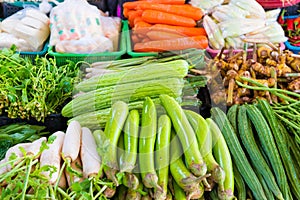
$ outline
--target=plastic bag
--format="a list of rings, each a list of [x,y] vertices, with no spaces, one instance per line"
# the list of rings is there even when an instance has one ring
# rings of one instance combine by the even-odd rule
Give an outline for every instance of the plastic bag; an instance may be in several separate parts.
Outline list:
[[[113,45],[113,50],[116,51],[117,51],[119,43],[119,34],[121,30],[121,19],[118,17],[113,17],[101,16],[101,21],[103,25],[104,28],[105,26],[105,29],[103,29],[103,32],[105,36],[106,37],[112,41]]]
[[[107,51],[112,51],[112,41],[110,45],[104,35],[100,17],[100,13],[97,7],[89,4],[86,0],[67,0],[54,7],[50,13],[50,30],[51,28],[50,40],[49,42],[51,46],[56,46],[55,48],[57,52],[80,53],[93,53]],[[83,45],[87,45],[87,47],[80,47]]]
[[[13,35],[8,33],[3,32],[1,33],[0,34],[0,48],[10,48],[13,44],[17,47],[17,51],[25,51],[27,52],[36,51],[26,40],[18,38]]]
[[[265,27],[264,28],[259,30],[259,31],[246,34],[245,37],[243,37],[244,40],[248,42],[265,43],[269,42],[274,43],[281,43],[287,41],[287,37],[285,35],[284,31],[281,26],[282,25],[278,24],[276,21],[272,23],[270,23]]]
[[[103,36],[100,36],[91,41],[91,38],[87,36],[85,37],[81,37],[80,39],[76,40],[65,40],[58,43],[55,48],[56,51],[61,53],[66,52],[83,54],[88,53],[100,52],[109,51],[113,51],[113,46],[112,41],[107,38]],[[94,42],[96,41],[100,43],[98,43]]]
[[[221,5],[224,1],[225,0],[206,0],[208,1],[202,0],[190,0],[189,4],[193,5],[192,6],[200,8],[204,13],[208,13],[211,12],[212,9],[217,6]]]
[[[234,5],[223,5],[215,7],[212,13],[213,18],[217,20],[218,22],[227,21],[225,20],[230,20],[238,18],[246,18],[247,15],[249,15],[249,12],[246,10],[241,9],[241,8]]]
[[[270,10],[266,11],[267,23],[271,23],[272,25],[272,23],[277,21],[278,18],[281,11],[281,10],[279,7],[278,9]]]
[[[248,14],[247,18],[255,18],[266,19],[266,14],[264,9],[257,1],[253,0],[230,0],[229,6],[234,5],[240,7],[241,9],[249,11],[249,16]]]
[[[43,13],[38,9],[34,7],[26,7],[2,21],[1,28],[3,32],[10,34],[19,39],[25,40],[31,47],[32,51],[39,51],[42,49],[45,42],[49,36],[50,32],[49,25],[49,19],[46,14]],[[7,37],[7,40],[18,47],[18,45],[14,43],[16,40],[9,41]]]
[[[234,20],[229,20],[222,22],[221,22],[218,24],[224,38],[229,37],[234,37],[238,36],[251,32],[261,29],[264,27],[265,27],[265,21],[260,19],[236,19]]]
[[[225,44],[224,37],[223,37],[220,29],[219,28],[219,27],[212,18],[207,15],[205,15],[203,19],[203,25],[207,33],[209,39],[209,43],[212,48],[215,49],[221,49]]]

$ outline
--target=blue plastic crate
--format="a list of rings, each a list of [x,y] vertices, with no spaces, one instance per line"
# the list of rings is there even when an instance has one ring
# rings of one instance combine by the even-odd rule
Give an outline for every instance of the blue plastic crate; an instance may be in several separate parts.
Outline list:
[[[36,57],[38,56],[41,57],[45,56],[48,51],[48,44],[50,43],[46,42],[44,45],[43,49],[41,51],[31,52],[20,51],[19,54],[20,52],[20,56],[26,58],[26,57],[31,59],[32,61],[33,62],[34,62]]]
[[[294,46],[289,43],[291,42],[286,41],[285,44],[286,48],[293,52],[295,54],[299,54],[300,50],[300,47]]]

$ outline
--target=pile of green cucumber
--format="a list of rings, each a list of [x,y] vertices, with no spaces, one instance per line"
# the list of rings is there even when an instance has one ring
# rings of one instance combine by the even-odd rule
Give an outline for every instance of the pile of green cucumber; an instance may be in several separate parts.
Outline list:
[[[113,182],[115,187],[111,188],[116,192],[111,199],[137,199],[154,199],[158,200],[171,199],[181,200],[192,199],[205,199],[210,198],[210,193],[214,193],[218,199],[237,199],[234,195],[234,180],[233,167],[230,153],[225,140],[215,121],[210,118],[205,119],[199,114],[191,110],[184,109],[175,98],[166,94],[158,95],[159,103],[155,103],[152,98],[146,96],[143,101],[141,109],[130,109],[129,104],[123,101],[118,101],[112,104],[111,109],[108,115],[108,119],[103,129],[99,129],[92,131],[98,147],[98,152],[102,160],[103,169],[103,177]]]
[[[290,135],[277,117],[269,102],[265,100],[259,100],[254,104],[234,105],[229,108],[226,114],[217,107],[211,109],[211,118],[215,120],[223,135],[229,148],[233,160],[233,164],[235,183],[235,191],[236,197],[240,200],[245,200],[249,198],[254,199],[266,200],[277,199],[300,199],[300,150],[296,145],[295,141],[292,140]]]

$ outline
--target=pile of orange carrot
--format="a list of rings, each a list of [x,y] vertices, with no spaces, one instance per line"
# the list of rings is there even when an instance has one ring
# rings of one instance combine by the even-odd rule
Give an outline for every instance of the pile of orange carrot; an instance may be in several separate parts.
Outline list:
[[[123,3],[123,15],[128,19],[129,25],[132,31],[131,34],[131,38],[133,45],[133,50],[137,52],[157,52],[175,50],[181,50],[189,48],[194,48],[205,49],[208,45],[208,39],[204,27],[197,27],[197,21],[201,20],[204,14],[200,8],[197,8],[185,3],[185,0],[140,0],[136,1]]]

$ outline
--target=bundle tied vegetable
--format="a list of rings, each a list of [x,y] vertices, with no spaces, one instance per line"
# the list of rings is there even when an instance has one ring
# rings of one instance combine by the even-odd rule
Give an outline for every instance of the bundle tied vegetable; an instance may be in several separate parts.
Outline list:
[[[27,58],[23,58],[16,52],[16,48],[12,47],[11,49],[2,49],[0,52],[1,70],[0,91],[0,114],[6,115],[10,118],[35,119],[38,121],[43,121],[49,115],[53,113],[59,113],[62,105],[64,104],[66,100],[72,96],[73,86],[77,78],[78,67],[74,63],[70,62],[68,64],[58,67],[54,59],[43,57],[36,57],[34,62]]]

